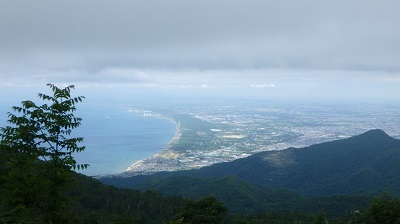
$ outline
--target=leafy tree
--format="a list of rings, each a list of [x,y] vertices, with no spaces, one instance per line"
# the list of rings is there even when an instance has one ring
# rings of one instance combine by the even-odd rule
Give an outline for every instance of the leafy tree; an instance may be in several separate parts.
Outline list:
[[[88,164],[77,164],[72,154],[85,150],[85,146],[78,146],[84,139],[80,137],[70,137],[72,130],[80,126],[81,118],[75,117],[73,113],[76,109],[76,104],[83,101],[84,96],[71,97],[70,92],[75,86],[71,85],[62,89],[52,84],[47,84],[53,93],[51,96],[39,93],[38,97],[46,102],[40,106],[31,101],[23,101],[21,106],[12,107],[14,113],[8,112],[8,121],[10,125],[0,129],[1,185],[1,216],[0,221],[14,223],[34,222],[45,223],[65,223],[70,207],[70,202],[65,194],[71,184],[71,169],[86,169]]]
[[[217,224],[222,223],[225,215],[227,214],[227,210],[224,206],[222,202],[218,201],[214,196],[210,196],[204,198],[197,201],[187,200],[185,204],[180,208],[174,219],[171,223],[173,224],[180,223],[201,224],[205,223],[212,224]]]
[[[320,210],[316,216],[313,222],[315,224],[323,224],[328,223],[327,219],[326,218],[325,212],[322,210]]]
[[[364,217],[364,221],[368,223],[385,224],[391,224],[400,223],[400,201],[397,199],[389,197],[387,193],[383,193],[379,198],[375,198],[372,203],[365,212]]]

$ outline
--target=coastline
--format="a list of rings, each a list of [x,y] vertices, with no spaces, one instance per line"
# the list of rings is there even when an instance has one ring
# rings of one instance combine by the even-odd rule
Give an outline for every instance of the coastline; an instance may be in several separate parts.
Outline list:
[[[89,163],[91,168],[79,171],[80,173],[91,176],[106,175],[113,175],[122,173],[135,162],[149,158],[153,156],[161,150],[167,148],[172,139],[177,139],[179,133],[177,129],[177,123],[172,116],[164,116],[148,111],[141,110],[125,106],[104,104],[90,103],[83,106],[78,114],[84,121],[81,126],[74,134],[85,138],[84,144],[87,148],[84,152],[74,155],[77,163]],[[150,113],[157,116],[149,116]]]
[[[178,122],[174,119],[165,115],[159,114],[155,114],[157,115],[151,115],[149,116],[156,117],[157,117],[168,120],[174,123],[176,127],[176,131],[175,134],[171,140],[170,140],[166,149],[168,149],[171,144],[179,140],[181,136],[180,123]],[[157,152],[156,155],[158,154]]]
[[[148,158],[137,161],[128,167],[124,172],[131,172],[136,170],[141,166],[147,161],[155,158],[166,159],[175,159],[179,157],[179,154],[170,150],[170,146],[174,143],[176,143],[180,139],[182,134],[181,131],[179,122],[178,122],[174,119],[165,115],[160,114],[156,113],[158,114],[144,114],[144,116],[155,117],[168,120],[174,123],[176,127],[176,131],[175,134],[166,147],[161,149],[161,150],[152,156]]]

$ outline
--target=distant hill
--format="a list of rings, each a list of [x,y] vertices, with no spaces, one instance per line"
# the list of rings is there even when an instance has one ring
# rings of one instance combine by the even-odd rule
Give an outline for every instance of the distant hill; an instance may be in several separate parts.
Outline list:
[[[188,172],[184,175],[205,176],[216,176],[233,175],[247,181],[271,188],[288,188],[306,195],[332,195],[362,193],[372,193],[378,191],[389,191],[398,194],[400,193],[400,140],[391,137],[381,130],[372,130],[363,134],[345,139],[315,145],[298,149],[292,148],[280,151],[262,152],[246,158],[227,163],[218,164],[198,170]]]
[[[230,207],[227,194],[231,193],[231,197],[243,197],[243,201],[254,204],[251,208],[256,209],[265,206],[265,202],[258,205],[259,201],[266,200],[280,190],[285,189],[289,199],[300,203],[302,197],[327,197],[345,195],[372,195],[385,191],[397,196],[400,196],[400,140],[391,137],[381,130],[372,130],[363,134],[345,139],[315,145],[303,148],[291,148],[279,151],[270,151],[258,153],[246,158],[240,159],[230,162],[217,164],[197,170],[158,173],[150,176],[136,176],[128,178],[100,178],[103,183],[123,187],[141,189],[154,189],[169,195],[182,195],[188,197],[199,197],[211,194],[216,195]]]

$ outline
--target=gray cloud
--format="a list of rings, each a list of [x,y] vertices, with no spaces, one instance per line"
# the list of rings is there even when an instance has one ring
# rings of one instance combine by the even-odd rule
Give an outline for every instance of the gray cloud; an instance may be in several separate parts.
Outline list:
[[[144,86],[234,86],[241,82],[248,86],[266,86],[274,84],[277,88],[288,81],[299,84],[308,79],[308,85],[334,79],[337,75],[341,80],[366,79],[373,83],[378,79],[393,80],[397,85],[400,68],[400,29],[398,25],[400,2],[395,0],[377,1],[373,0],[329,1],[310,0],[290,1],[225,0],[217,1],[152,0],[144,1],[119,0],[55,1],[40,0],[36,1],[1,1],[0,6],[0,81],[5,85],[36,82],[135,83]],[[389,81],[379,81],[380,85],[388,85]]]

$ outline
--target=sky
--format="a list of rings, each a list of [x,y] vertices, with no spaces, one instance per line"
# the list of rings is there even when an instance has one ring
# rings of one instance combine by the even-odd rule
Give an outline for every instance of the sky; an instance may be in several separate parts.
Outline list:
[[[45,0],[0,0],[0,97],[14,95],[15,90],[46,89],[45,84],[50,83],[61,85],[73,84],[89,95],[95,93],[125,94],[145,92],[186,94],[210,96],[217,95],[237,96],[250,95],[281,99],[359,100],[396,101],[400,96],[400,0],[337,0],[333,1],[313,0],[200,0],[84,0],[55,1]]]

